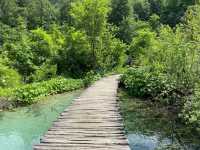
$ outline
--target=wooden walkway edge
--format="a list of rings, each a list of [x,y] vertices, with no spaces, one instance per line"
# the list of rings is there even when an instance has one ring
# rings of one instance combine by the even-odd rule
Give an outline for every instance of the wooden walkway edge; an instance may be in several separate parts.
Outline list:
[[[124,135],[122,120],[118,109],[119,109],[117,102],[117,94],[118,82],[119,76],[115,75],[108,77],[104,78],[98,81],[90,87],[83,92],[80,97],[75,100],[72,105],[67,108],[53,124],[53,125],[43,137],[40,144],[34,146],[34,150],[130,150],[125,134]]]

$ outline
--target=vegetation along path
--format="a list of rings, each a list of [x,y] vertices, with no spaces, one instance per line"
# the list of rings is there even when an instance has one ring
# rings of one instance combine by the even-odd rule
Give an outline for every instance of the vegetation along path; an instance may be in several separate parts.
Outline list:
[[[118,80],[119,76],[115,75],[115,76],[106,77],[98,81],[93,85],[84,91],[81,96],[75,100],[73,104],[69,107],[61,114],[59,118],[53,125],[42,139],[40,144],[33,147],[36,150],[129,150],[128,142],[124,134],[122,122],[121,117],[118,110],[118,105],[116,99],[117,90],[118,86]]]

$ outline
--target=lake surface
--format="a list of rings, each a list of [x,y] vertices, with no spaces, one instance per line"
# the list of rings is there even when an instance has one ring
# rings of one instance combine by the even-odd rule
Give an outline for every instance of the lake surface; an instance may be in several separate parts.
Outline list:
[[[180,124],[176,120],[176,115],[167,111],[164,107],[160,106],[156,106],[155,103],[151,103],[146,101],[134,98],[129,97],[124,91],[121,91],[119,95],[121,108],[124,119],[125,126],[129,143],[132,150],[200,150],[200,136],[196,135],[194,131],[192,131],[191,127]]]
[[[0,150],[32,150],[32,145],[36,144],[40,142],[40,137],[51,127],[53,120],[54,122],[61,112],[63,112],[66,107],[70,105],[73,100],[80,95],[80,91],[75,91],[75,92],[57,95],[48,97],[36,104],[34,104],[30,106],[24,107],[20,107],[12,111],[6,111],[0,112]]]

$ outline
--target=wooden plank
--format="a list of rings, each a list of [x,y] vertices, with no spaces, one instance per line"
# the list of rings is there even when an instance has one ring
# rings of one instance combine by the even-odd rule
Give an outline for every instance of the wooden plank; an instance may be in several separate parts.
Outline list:
[[[121,116],[119,112],[119,107],[117,101],[117,96],[118,80],[119,76],[111,76],[102,79],[98,81],[90,87],[83,92],[79,98],[75,99],[72,105],[67,108],[63,113],[61,113],[57,121],[53,122],[53,125],[41,139],[41,143],[34,146],[34,150],[130,150],[126,137],[124,133],[124,129]]]

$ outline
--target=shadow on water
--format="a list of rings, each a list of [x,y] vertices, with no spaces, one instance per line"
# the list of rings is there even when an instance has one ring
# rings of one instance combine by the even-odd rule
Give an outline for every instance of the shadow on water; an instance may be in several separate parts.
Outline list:
[[[175,113],[171,113],[161,106],[156,106],[155,103],[151,103],[151,102],[129,97],[123,90],[120,90],[119,93],[120,104],[122,113],[124,120],[125,127],[130,146],[132,150],[200,150],[200,137],[194,133],[190,127],[182,125],[176,121],[177,119]]]
[[[52,122],[55,121],[59,114],[64,111],[65,108],[70,105],[73,100],[76,97],[80,95],[81,91],[75,91],[75,92],[57,95],[48,97],[36,104],[30,105],[32,106],[22,107],[18,108],[13,111],[6,111],[0,112],[0,150],[32,150],[32,145],[33,145],[40,142],[40,138],[51,126]]]

